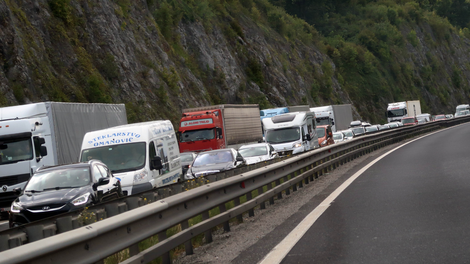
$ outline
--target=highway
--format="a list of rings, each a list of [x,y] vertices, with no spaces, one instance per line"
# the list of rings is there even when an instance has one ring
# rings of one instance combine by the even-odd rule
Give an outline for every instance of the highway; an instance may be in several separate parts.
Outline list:
[[[333,263],[467,263],[470,258],[470,212],[468,208],[470,204],[470,124],[464,124],[425,137],[402,146],[381,159],[364,172],[327,205],[326,209],[310,227],[302,231],[294,229],[294,236],[299,236],[305,232],[298,242],[294,239],[277,245],[278,252],[272,250],[268,257],[272,257],[266,263]],[[286,255],[280,251],[291,248]],[[284,237],[278,237],[278,242],[282,241]]]

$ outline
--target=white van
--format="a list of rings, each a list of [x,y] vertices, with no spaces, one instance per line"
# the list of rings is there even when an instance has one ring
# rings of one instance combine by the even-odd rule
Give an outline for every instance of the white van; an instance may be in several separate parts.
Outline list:
[[[124,194],[130,195],[150,190],[153,188],[162,186],[177,182],[182,173],[180,162],[179,148],[173,126],[170,121],[154,121],[124,125],[87,133],[84,137],[79,160],[84,161],[92,159],[99,159],[109,167],[116,178],[120,179],[122,188]]]
[[[432,117],[431,115],[427,113],[423,113],[423,114],[416,115],[416,119],[419,121],[417,122],[421,121],[422,123],[426,123],[432,121]]]
[[[284,155],[290,153],[295,154],[311,150],[319,147],[318,139],[316,131],[315,118],[314,113],[310,112],[295,112],[274,116],[270,118],[266,118],[262,120],[265,131],[265,141],[271,144],[280,155]]]

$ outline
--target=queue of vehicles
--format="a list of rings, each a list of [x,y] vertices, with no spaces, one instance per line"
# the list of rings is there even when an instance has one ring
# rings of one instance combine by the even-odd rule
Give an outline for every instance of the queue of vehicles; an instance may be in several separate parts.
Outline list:
[[[390,122],[384,125],[373,125],[360,121],[352,121],[351,105],[328,106],[324,109],[297,106],[280,108],[275,111],[259,110],[258,105],[220,105],[188,109],[184,109],[177,133],[170,121],[165,120],[128,124],[124,105],[92,104],[71,104],[50,102],[3,108],[0,109],[0,169],[0,178],[4,183],[2,189],[8,198],[1,210],[9,212],[11,226],[26,223],[39,218],[73,210],[78,210],[86,206],[125,195],[131,195],[174,183],[277,158],[284,155],[301,153],[351,139],[358,136],[404,125],[417,125],[420,118],[426,121],[439,120],[450,116],[421,114],[418,102],[406,103],[401,114],[408,114],[411,105],[414,111],[418,108],[419,116],[402,116],[399,122]],[[455,113],[457,117],[470,111],[464,109]],[[397,109],[390,109],[396,119],[399,114]]]

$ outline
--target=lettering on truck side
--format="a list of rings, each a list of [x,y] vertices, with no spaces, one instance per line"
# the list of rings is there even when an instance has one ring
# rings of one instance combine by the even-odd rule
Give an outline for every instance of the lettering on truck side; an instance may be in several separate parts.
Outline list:
[[[104,135],[103,135],[93,138],[89,141],[88,140],[88,144],[93,144],[93,146],[103,146],[112,144],[123,143],[130,143],[135,138],[140,138],[141,136],[142,135],[136,133],[130,132],[117,132],[119,133],[115,133]],[[115,138],[118,137],[125,137],[127,138],[115,139]],[[108,138],[112,138],[111,140],[107,140],[105,139],[110,139]]]
[[[179,173],[176,174],[170,177],[163,179],[162,182],[163,184],[167,184],[177,179],[178,177],[179,179]]]

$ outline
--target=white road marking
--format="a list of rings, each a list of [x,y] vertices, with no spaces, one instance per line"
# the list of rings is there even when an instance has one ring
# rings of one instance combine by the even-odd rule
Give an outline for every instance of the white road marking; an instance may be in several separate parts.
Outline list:
[[[264,259],[259,262],[259,264],[269,264],[280,263],[288,253],[310,228],[315,222],[326,210],[337,197],[356,179],[369,168],[380,160],[394,151],[404,146],[422,138],[456,127],[457,126],[455,126],[437,131],[420,137],[403,144],[393,149],[382,155],[368,164],[353,175],[340,186],[332,193],[318,206],[301,221],[285,238],[266,255]]]

